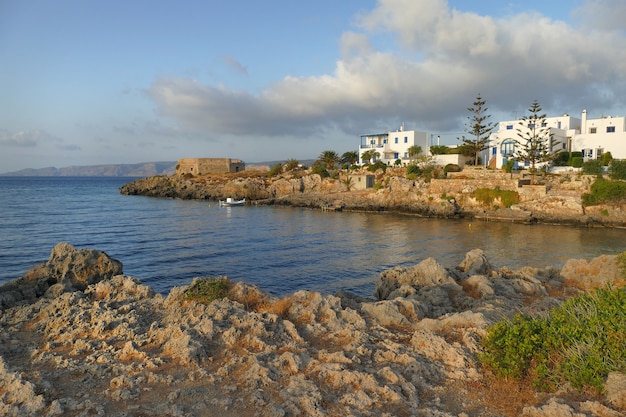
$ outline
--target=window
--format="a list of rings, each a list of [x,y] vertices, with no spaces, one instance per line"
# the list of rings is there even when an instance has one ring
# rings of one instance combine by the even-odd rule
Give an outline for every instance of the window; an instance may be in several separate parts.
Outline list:
[[[501,145],[501,154],[506,157],[507,156],[511,156],[514,154],[515,150],[515,141],[511,139],[506,139]]]
[[[541,127],[546,127],[547,125],[546,121],[545,123],[544,121],[541,125]]]
[[[514,125],[510,124],[506,126],[506,130],[513,130],[513,126]]]
[[[383,142],[383,144],[387,144],[387,139],[384,139]]]
[[[408,152],[404,152],[404,158],[408,158],[409,157]]]
[[[395,141],[396,145],[398,143],[398,139],[396,136]]]
[[[404,139],[404,143],[408,143],[408,137],[405,136]]]
[[[398,159],[399,157],[399,153],[394,153],[394,159]]]
[[[596,127],[592,127],[589,129],[589,133],[592,134],[596,134],[597,130],[597,128]]]
[[[614,133],[615,131],[615,126],[607,126],[606,131],[608,133]]]
[[[561,121],[558,121],[558,128],[561,129]]]
[[[531,129],[535,128],[535,124],[533,123],[529,123],[528,126],[529,129]]]

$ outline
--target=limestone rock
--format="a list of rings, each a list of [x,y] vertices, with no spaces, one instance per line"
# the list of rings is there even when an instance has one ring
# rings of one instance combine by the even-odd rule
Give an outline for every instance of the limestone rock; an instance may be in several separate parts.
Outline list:
[[[609,283],[616,284],[622,287],[626,282],[621,274],[620,267],[617,256],[611,255],[603,255],[590,260],[571,259],[567,261],[561,270],[561,274],[567,284],[577,286],[583,289],[590,289],[602,287]]]
[[[48,297],[54,297],[65,291],[84,290],[87,286],[112,277],[121,274],[123,270],[122,263],[108,256],[105,252],[89,249],[78,250],[68,243],[59,243],[52,250],[48,261],[32,268],[21,278],[3,285],[0,289],[0,308],[5,308],[23,302],[31,302],[47,293]]]
[[[376,284],[374,294],[377,299],[382,300],[388,299],[391,293],[403,285],[407,285],[417,287],[435,286],[448,285],[460,290],[460,287],[450,275],[446,269],[439,264],[432,258],[428,258],[411,268],[398,267],[382,272]]]

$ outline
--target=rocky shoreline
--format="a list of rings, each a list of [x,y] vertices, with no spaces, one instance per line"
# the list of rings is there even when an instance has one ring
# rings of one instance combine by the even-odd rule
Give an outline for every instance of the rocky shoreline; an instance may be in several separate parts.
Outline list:
[[[479,248],[470,252],[454,267],[446,268],[433,259],[417,260],[413,267],[397,267],[380,273],[373,299],[342,293],[331,295],[302,291],[277,299],[244,282],[234,283],[228,298],[204,304],[184,298],[185,287],[174,287],[165,298],[135,278],[123,275],[122,263],[97,250],[76,248],[63,242],[54,247],[48,261],[29,270],[24,276],[0,287],[0,416],[226,416],[434,416],[438,417],[503,416],[579,416],[618,417],[626,413],[626,375],[613,372],[607,377],[603,396],[574,393],[565,385],[554,393],[536,393],[522,383],[494,379],[478,364],[479,341],[489,324],[518,312],[535,314],[547,311],[572,296],[607,284],[624,285],[623,272],[616,256],[603,256],[590,260],[570,260],[560,269],[523,268],[516,270],[491,265]]]
[[[260,173],[242,173],[238,175],[219,175],[199,177],[159,176],[138,179],[121,187],[120,194],[168,198],[203,200],[218,200],[230,197],[247,200],[250,204],[263,205],[277,205],[337,211],[387,212],[439,218],[457,218],[507,222],[556,224],[583,227],[607,227],[626,228],[626,204],[604,205],[585,207],[581,201],[581,195],[588,191],[595,177],[575,174],[544,177],[540,186],[519,185],[522,174],[512,175],[478,168],[469,169],[445,179],[433,179],[429,181],[406,179],[403,168],[389,169],[385,172],[379,171],[375,174],[377,187],[368,189],[355,190],[345,185],[348,176],[365,175],[367,171],[357,171],[350,174],[342,173],[338,179],[322,178],[317,174],[299,173],[286,173],[277,177],[269,177]],[[515,191],[519,196],[519,202],[507,208],[497,199],[486,204],[476,199],[473,193],[480,188]]]

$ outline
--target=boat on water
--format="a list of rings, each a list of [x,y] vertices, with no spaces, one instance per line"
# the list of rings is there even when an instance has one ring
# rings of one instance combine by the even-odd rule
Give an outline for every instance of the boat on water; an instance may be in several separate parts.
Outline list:
[[[230,197],[229,197],[225,199],[227,200],[219,200],[219,206],[222,207],[241,206],[245,204],[245,198],[241,200],[236,200]]]

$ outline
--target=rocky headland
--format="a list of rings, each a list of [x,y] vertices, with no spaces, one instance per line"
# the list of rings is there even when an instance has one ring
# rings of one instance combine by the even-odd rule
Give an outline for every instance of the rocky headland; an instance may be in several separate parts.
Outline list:
[[[444,267],[434,259],[417,259],[412,267],[397,267],[380,273],[372,299],[341,293],[332,295],[303,291],[278,299],[242,282],[233,283],[228,297],[205,304],[184,297],[186,287],[174,287],[165,298],[133,277],[123,275],[122,264],[99,250],[77,249],[63,242],[53,248],[49,260],[29,270],[24,276],[0,287],[0,415],[9,416],[286,416],[520,416],[533,417],[564,416],[619,417],[626,413],[626,375],[614,371],[606,377],[603,395],[579,393],[564,385],[552,393],[535,392],[526,382],[498,379],[483,370],[477,359],[481,338],[490,324],[515,313],[541,314],[572,296],[609,284],[619,286],[625,285],[622,267],[617,256],[603,256],[590,260],[570,260],[560,269],[521,268],[517,270],[491,265],[480,249],[471,250],[456,266]]]
[[[574,172],[537,177],[536,184],[530,186],[527,174],[521,173],[511,175],[500,171],[469,167],[458,173],[448,173],[447,177],[424,180],[424,178],[408,179],[403,168],[390,168],[372,173],[364,169],[348,172],[342,171],[334,178],[324,178],[306,171],[287,172],[270,178],[266,173],[253,172],[195,177],[173,176],[157,176],[139,179],[122,186],[121,194],[184,199],[217,200],[229,197],[240,199],[244,198],[252,204],[263,205],[279,205],[329,210],[384,212],[402,213],[427,217],[478,219],[482,220],[532,223],[536,222],[591,227],[626,227],[626,206],[623,202],[607,205],[583,206],[581,195],[589,191],[595,177]],[[356,188],[354,179],[372,174],[375,178],[375,186],[370,188]],[[496,193],[501,191],[512,191],[516,197],[516,202],[509,206]],[[496,190],[493,199],[481,199],[476,193],[480,190]]]

